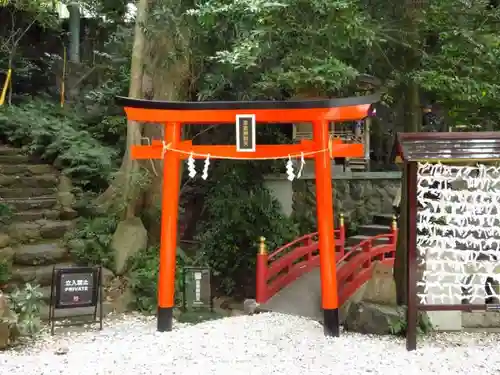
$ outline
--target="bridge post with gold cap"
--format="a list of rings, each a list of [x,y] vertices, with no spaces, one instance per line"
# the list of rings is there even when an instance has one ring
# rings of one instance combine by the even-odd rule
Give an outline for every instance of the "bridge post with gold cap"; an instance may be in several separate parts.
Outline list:
[[[397,221],[397,216],[393,214],[391,226],[392,239],[392,243],[395,244],[397,243],[398,230]]]
[[[257,258],[256,267],[256,303],[264,303],[267,299],[267,277],[268,259],[268,255],[267,246],[265,242],[266,241],[265,237],[260,237],[259,242]]]
[[[339,256],[342,257],[345,255],[345,242],[346,238],[345,225],[345,218],[344,213],[340,213],[339,218],[339,240],[340,246],[335,251],[339,252]]]

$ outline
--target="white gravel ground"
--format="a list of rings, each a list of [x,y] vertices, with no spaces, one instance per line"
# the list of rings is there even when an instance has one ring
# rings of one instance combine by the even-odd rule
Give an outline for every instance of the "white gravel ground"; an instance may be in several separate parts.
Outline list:
[[[149,375],[273,375],[333,375],[382,374],[386,375],[465,374],[500,374],[500,358],[498,354],[500,339],[499,334],[441,334],[419,340],[419,350],[411,353],[406,352],[403,340],[392,337],[376,337],[345,333],[339,338],[324,338],[322,327],[319,323],[302,318],[279,314],[271,313],[250,316],[233,317],[190,326],[178,324],[173,332],[157,334],[154,319],[134,315],[108,321],[103,331],[73,332],[54,336],[44,335],[31,346],[0,353],[0,375],[116,375],[142,374]],[[67,353],[63,355],[55,354],[59,348],[67,348]]]

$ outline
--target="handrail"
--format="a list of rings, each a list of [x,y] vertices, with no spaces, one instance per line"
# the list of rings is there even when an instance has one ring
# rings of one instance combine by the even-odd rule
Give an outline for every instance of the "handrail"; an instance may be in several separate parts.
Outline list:
[[[339,286],[340,286],[338,295],[339,301],[339,306],[342,306],[356,291],[360,287],[372,277],[373,265],[375,261],[378,261],[388,265],[393,265],[395,257],[395,243],[389,243],[391,244],[378,245],[371,248],[370,252],[362,252],[355,255],[349,261],[339,268],[337,275],[337,281]]]
[[[289,243],[284,245],[268,255],[268,260],[272,260],[276,258],[280,254],[286,250],[299,243],[307,241],[305,245],[310,245],[312,238],[318,236],[318,232],[312,232],[314,233],[307,234],[303,236],[296,239]],[[338,242],[342,242],[342,247],[345,241],[345,229],[344,218],[343,214],[340,214],[339,223],[339,229],[334,230],[334,236],[338,234]]]
[[[300,237],[269,254],[264,250],[266,245],[262,243],[257,259],[257,278],[256,299],[258,303],[264,303],[280,290],[314,268],[320,266],[319,243],[311,240],[319,234],[315,232]],[[343,302],[354,293],[357,288],[371,276],[371,271],[369,273],[364,272],[366,268],[361,266],[365,265],[371,270],[372,259],[379,259],[386,260],[381,254],[395,254],[398,230],[394,220],[391,228],[391,232],[370,237],[351,247],[349,251],[345,252],[345,227],[342,215],[340,221],[340,229],[334,230],[335,235],[339,235],[336,239],[336,261],[338,265],[337,274],[337,282],[339,286],[339,301]],[[388,239],[390,243],[382,245],[375,245],[376,240]],[[357,269],[360,273],[360,279],[353,274]],[[347,291],[348,297],[345,297]]]
[[[318,232],[314,232],[303,236],[298,238],[287,244],[279,248],[275,251],[269,254],[268,259],[271,260],[275,258],[281,253],[295,245],[305,241],[307,240],[311,240],[313,237],[318,235]],[[337,230],[333,232],[337,232],[339,230]]]
[[[373,245],[374,241],[381,239],[389,239],[390,242],[395,244],[396,242],[394,238],[395,234],[393,233],[386,233],[370,237],[369,239],[363,240],[359,243],[355,245],[351,246],[350,251],[344,255],[344,256],[337,260],[337,263],[340,263],[352,258],[356,252],[368,252],[370,248],[377,247]]]

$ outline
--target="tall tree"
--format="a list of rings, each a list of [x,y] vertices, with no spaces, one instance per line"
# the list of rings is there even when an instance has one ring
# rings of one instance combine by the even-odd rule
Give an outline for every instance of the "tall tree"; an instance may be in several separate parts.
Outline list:
[[[140,166],[138,162],[130,157],[130,150],[133,145],[140,144],[142,135],[141,124],[135,121],[128,121],[127,126],[126,149],[119,172],[117,174],[115,179],[108,188],[96,201],[97,205],[106,208],[113,204],[122,214],[123,218],[130,218],[136,216],[138,197],[140,193],[136,179],[140,174]],[[137,11],[134,32],[134,40],[132,50],[130,77],[130,83],[128,96],[132,98],[143,98],[143,86],[144,66],[146,47],[146,37],[144,27],[147,21],[149,6],[149,0],[139,0],[137,4]]]

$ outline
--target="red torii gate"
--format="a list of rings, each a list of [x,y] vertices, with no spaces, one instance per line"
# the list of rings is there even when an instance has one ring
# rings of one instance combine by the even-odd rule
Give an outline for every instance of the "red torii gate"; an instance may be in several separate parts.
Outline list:
[[[164,159],[163,172],[160,262],[158,286],[158,306],[157,331],[170,331],[172,327],[172,315],[174,304],[180,167],[179,161],[189,158],[207,159],[208,155],[211,159],[286,159],[294,157],[313,158],[315,162],[317,213],[320,255],[320,268],[325,336],[339,336],[339,320],[334,239],[331,173],[331,158],[352,158],[364,156],[363,144],[345,144],[339,139],[329,139],[329,122],[354,121],[366,118],[373,103],[377,102],[380,96],[376,94],[367,96],[320,100],[215,102],[167,102],[117,97],[117,103],[124,107],[128,120],[165,124],[164,141],[154,140],[151,145],[134,145],[131,150],[131,158],[136,159]],[[256,142],[256,122],[263,123],[285,123],[312,122],[313,140],[303,140],[297,144],[275,145],[261,145]],[[181,127],[185,124],[235,124],[237,137],[236,145],[193,145],[190,140],[181,141]]]

